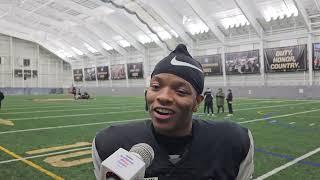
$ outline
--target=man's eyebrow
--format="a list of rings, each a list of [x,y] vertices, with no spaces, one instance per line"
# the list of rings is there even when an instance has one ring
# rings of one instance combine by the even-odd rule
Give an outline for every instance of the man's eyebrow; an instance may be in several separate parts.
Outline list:
[[[189,90],[191,90],[192,87],[186,83],[181,81],[178,82],[177,81],[174,85],[176,86],[174,87],[184,87],[188,89]]]
[[[156,80],[157,81],[161,81],[163,79],[159,78],[161,77],[155,76],[150,80],[152,81]]]

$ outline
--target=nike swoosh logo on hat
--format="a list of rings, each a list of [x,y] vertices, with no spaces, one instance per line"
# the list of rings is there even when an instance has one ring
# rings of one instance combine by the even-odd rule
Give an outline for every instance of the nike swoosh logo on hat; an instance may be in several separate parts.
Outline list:
[[[184,66],[192,68],[197,70],[201,72],[202,73],[204,72],[199,68],[191,64],[185,62],[179,61],[176,59],[176,55],[170,62],[172,65],[177,66]]]

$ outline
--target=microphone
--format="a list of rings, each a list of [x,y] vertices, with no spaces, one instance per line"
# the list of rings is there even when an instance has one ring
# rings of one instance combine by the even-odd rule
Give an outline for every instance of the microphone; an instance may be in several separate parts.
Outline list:
[[[151,146],[145,143],[140,143],[135,145],[131,148],[129,152],[122,148],[120,148],[101,163],[100,170],[100,174],[99,179],[102,180],[143,180],[145,174],[145,170],[151,163],[154,158],[154,152]]]

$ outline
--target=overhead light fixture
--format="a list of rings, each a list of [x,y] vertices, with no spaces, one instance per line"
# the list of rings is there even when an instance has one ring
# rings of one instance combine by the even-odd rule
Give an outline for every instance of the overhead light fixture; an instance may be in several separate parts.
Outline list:
[[[103,41],[101,40],[99,41],[103,48],[108,51],[108,50],[112,50],[114,48],[112,47]]]
[[[172,29],[171,28],[170,33],[176,38],[178,38],[180,36]]]
[[[183,23],[190,33],[193,35],[197,34],[202,33],[208,32],[209,30],[208,26],[199,19],[197,18],[192,19],[185,17],[187,16],[182,16],[184,17],[183,19]]]
[[[172,38],[171,34],[166,31],[163,27],[159,26],[156,26],[151,29],[155,30],[158,35],[161,39],[162,40],[167,40]]]
[[[64,50],[61,49],[56,52],[59,56],[64,57],[70,58],[74,56],[72,55],[71,54],[64,51]]]
[[[282,6],[277,6],[277,8],[271,6],[265,7],[263,11],[263,15],[266,21],[269,22],[272,20],[288,18],[292,16],[298,16],[298,10],[294,4],[294,3],[289,1],[289,3],[285,4],[280,5]]]
[[[121,45],[119,46],[122,46],[123,48],[128,47],[132,45],[127,41],[123,39],[121,40],[120,40],[117,42]]]
[[[92,53],[97,53],[98,51],[94,48],[88,44],[86,43],[84,43],[84,44],[88,50]]]
[[[142,44],[144,44],[149,43],[154,41],[146,35],[140,35],[139,34],[138,39]]]
[[[247,19],[244,15],[240,14],[235,16],[234,16],[221,19],[221,23],[225,29],[234,28],[243,26],[250,25],[249,21]]]
[[[84,55],[84,53],[78,49],[74,47],[71,47],[71,48],[74,52],[80,56]]]

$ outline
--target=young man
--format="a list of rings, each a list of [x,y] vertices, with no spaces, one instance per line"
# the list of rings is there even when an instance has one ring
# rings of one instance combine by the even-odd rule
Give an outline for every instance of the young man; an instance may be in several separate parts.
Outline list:
[[[228,89],[228,92],[226,100],[228,105],[229,116],[232,116],[233,115],[233,111],[232,106],[233,97],[231,89]]]
[[[179,44],[176,49],[156,65],[151,75],[150,86],[146,95],[149,109],[150,119],[145,121],[119,125],[113,125],[99,132],[93,141],[93,162],[96,176],[99,174],[101,162],[120,148],[128,150],[134,145],[138,143],[147,143],[153,148],[155,155],[154,159],[151,164],[146,170],[145,177],[158,177],[159,180],[206,180],[210,179],[225,180],[249,180],[253,172],[253,142],[251,134],[249,130],[231,122],[219,122],[205,121],[193,118],[192,113],[196,112],[203,98],[202,94],[204,83],[204,76],[200,63],[193,59],[186,49],[186,46]]]
[[[224,104],[225,94],[223,92],[222,88],[219,88],[217,94],[216,93],[216,98],[217,110],[218,108],[217,113],[221,112],[220,111],[220,107],[222,109],[222,113],[224,113]]]
[[[0,91],[0,110],[1,108],[1,103],[4,98],[4,94]]]
[[[212,93],[210,88],[207,88],[207,89],[204,94],[204,113],[207,113],[208,116],[210,112],[209,113],[209,109],[211,111],[211,115],[214,116],[213,111],[213,98]]]
[[[72,86],[72,88],[71,93],[73,94],[75,101],[76,99],[76,87]]]

